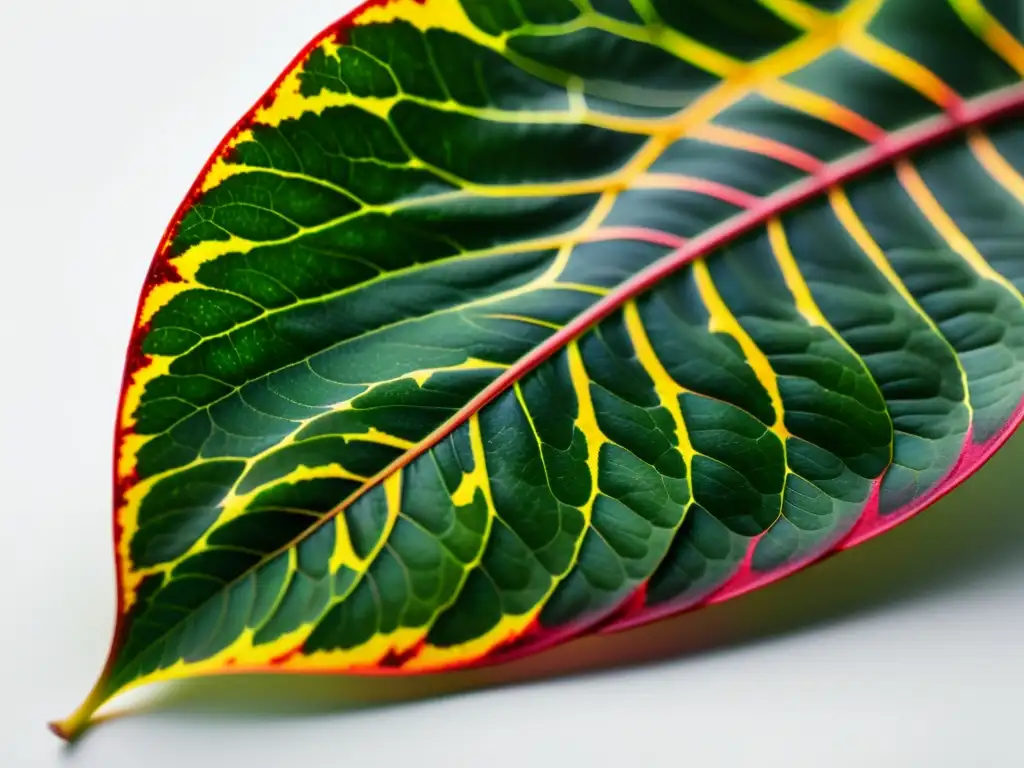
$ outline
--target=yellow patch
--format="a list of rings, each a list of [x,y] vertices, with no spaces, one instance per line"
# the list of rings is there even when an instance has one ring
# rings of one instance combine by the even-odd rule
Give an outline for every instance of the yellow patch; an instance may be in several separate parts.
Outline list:
[[[479,637],[465,643],[444,648],[427,645],[402,668],[409,671],[424,671],[437,670],[478,660],[494,649],[521,636],[537,618],[557,582],[553,580],[552,588],[537,605],[526,613],[518,616],[504,615],[494,628]]]
[[[478,489],[483,492],[488,512],[489,518],[493,517],[494,509],[486,466],[486,460],[483,446],[482,435],[478,417],[474,415],[467,421],[469,434],[471,452],[474,462],[472,471],[464,473],[459,485],[451,497],[453,504],[462,507],[471,503]]]
[[[300,93],[301,82],[300,77],[303,70],[303,62],[293,68],[283,79],[277,88],[270,106],[260,106],[253,115],[254,121],[265,125],[276,126],[286,119],[302,114],[305,100]]]
[[[131,568],[130,545],[138,530],[138,516],[142,501],[146,496],[153,484],[159,478],[153,478],[137,484],[126,491],[124,504],[117,512],[117,519],[122,531],[118,547],[118,562],[123,598],[121,612],[126,613],[134,603],[138,586],[146,576],[168,570],[173,564],[164,564],[152,568],[135,570]]]
[[[509,367],[505,364],[492,362],[471,357],[459,364],[445,367],[422,369],[396,378],[390,381],[396,381],[406,378],[411,378],[420,388],[433,376],[439,373],[493,369],[503,369]],[[375,387],[386,382],[372,382]]]
[[[142,304],[137,327],[141,328],[151,321],[158,311],[169,304],[174,297],[196,286],[193,284],[181,281],[159,283],[148,290]]]
[[[195,283],[197,271],[202,265],[223,255],[236,252],[245,253],[253,249],[254,243],[248,240],[232,235],[228,240],[214,240],[201,242],[191,247],[179,256],[170,261],[184,280],[189,283]]]
[[[339,52],[341,47],[332,37],[327,37],[320,43],[320,48],[328,58],[333,58],[340,61]]]
[[[146,295],[139,316],[138,327],[142,327],[154,317],[158,311],[169,304],[171,300],[180,294],[197,287],[196,273],[203,264],[229,253],[244,253],[249,251],[256,245],[250,241],[234,236],[226,240],[211,240],[198,243],[180,255],[170,260],[169,264],[175,268],[182,280],[162,283],[153,287]]]
[[[123,438],[119,451],[117,467],[117,475],[119,479],[124,479],[130,477],[134,472],[136,468],[138,452],[141,448],[151,437],[147,435],[129,434]]]
[[[466,14],[459,0],[431,0],[427,2],[419,2],[415,0],[392,0],[385,3],[372,6],[356,17],[354,22],[357,26],[398,21],[406,21],[421,30],[434,29],[442,29],[458,34],[483,46],[495,49],[501,47],[498,39],[486,34],[472,23]]]
[[[226,144],[224,149],[219,155],[203,179],[200,190],[205,192],[218,185],[225,179],[238,173],[246,167],[225,162],[225,157],[229,151],[239,145],[254,140],[251,130],[242,130]]]
[[[298,74],[293,80],[286,80],[282,85],[272,105],[257,112],[255,121],[265,125],[277,126],[286,120],[294,119],[308,113],[319,115],[327,108],[353,106],[386,120],[392,107],[401,98],[397,96],[383,98],[359,96],[327,90],[323,90],[318,95],[306,97],[299,92]]]
[[[391,653],[401,654],[414,648],[425,637],[427,630],[422,628],[401,628],[387,635],[377,634],[364,644],[351,649],[343,650],[320,651],[310,654],[298,653],[284,661],[279,668],[283,671],[348,671],[357,672],[361,669],[376,669],[379,662]],[[310,631],[308,626],[292,645],[297,646]]]
[[[123,399],[121,412],[119,416],[121,429],[129,429],[135,425],[134,415],[140,404],[142,395],[147,385],[156,378],[166,375],[174,358],[163,356],[151,356],[147,364],[132,374],[131,381],[127,388]],[[120,477],[127,477],[131,472],[125,472]]]
[[[340,512],[334,516],[336,528],[336,539],[335,548],[329,561],[328,567],[330,574],[336,574],[342,566],[358,572],[365,568],[366,561],[358,556],[353,547],[346,516]]]

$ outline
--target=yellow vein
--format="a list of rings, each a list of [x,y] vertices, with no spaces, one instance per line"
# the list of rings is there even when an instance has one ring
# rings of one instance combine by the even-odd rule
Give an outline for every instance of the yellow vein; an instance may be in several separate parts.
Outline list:
[[[1013,284],[992,267],[971,241],[959,228],[953,219],[938,201],[916,169],[907,159],[901,159],[895,163],[896,176],[907,194],[932,227],[946,242],[953,251],[960,255],[976,274],[983,279],[998,284],[1019,301],[1024,303],[1024,298]]]
[[[710,46],[690,37],[665,24],[642,26],[595,13],[582,15],[573,20],[562,24],[532,25],[523,34],[532,37],[555,37],[586,29],[592,29],[605,32],[616,37],[660,48],[682,60],[708,72],[723,77],[732,76],[745,67],[745,63],[733,58]],[[506,47],[505,54],[510,53]],[[513,33],[514,38],[520,35]]]
[[[838,344],[848,352],[870,379],[882,398],[884,408],[891,424],[892,419],[887,402],[881,392],[862,355],[858,354],[827,319],[814,298],[793,253],[781,218],[775,217],[768,222],[767,229],[771,252],[780,270],[787,288],[799,313],[809,325],[820,328],[829,334]],[[892,462],[893,448],[890,444],[889,462]]]
[[[520,315],[508,313],[498,313],[494,314],[485,314],[480,316],[487,319],[505,320],[514,321],[546,328],[553,330],[558,330],[563,326],[560,324],[536,318]]]
[[[979,130],[973,130],[968,133],[968,146],[977,161],[993,180],[1007,192],[1016,199],[1019,204],[1024,208],[1024,178],[1016,168],[1004,158],[989,138]]]
[[[980,0],[950,0],[952,7],[962,20],[969,27],[999,56],[1020,75],[1024,76],[1024,44],[1004,27],[982,4]]]
[[[731,311],[718,291],[705,260],[699,260],[692,263],[691,270],[700,296],[709,314],[709,329],[712,333],[723,332],[734,338],[743,351],[748,364],[769,396],[775,416],[774,424],[767,425],[784,443],[790,434],[784,423],[784,408],[776,374],[770,362],[765,354]]]
[[[860,32],[845,39],[843,48],[884,72],[894,79],[910,87],[937,105],[945,109],[950,107],[960,99],[956,92],[927,67],[902,52],[883,43],[865,32]]]
[[[532,281],[538,285],[549,285],[557,280],[565,270],[577,244],[584,241],[597,231],[604,222],[611,211],[617,199],[621,187],[617,186],[603,192],[583,223],[578,226],[573,232],[571,238],[565,238],[555,258],[542,275]]]
[[[610,442],[599,425],[590,390],[590,382],[577,341],[574,341],[567,346],[567,358],[571,385],[577,396],[578,410],[575,425],[583,434],[587,444],[587,465],[590,473],[591,487],[589,497],[580,509],[586,522],[586,528],[591,530],[592,513],[593,507],[599,492],[599,464],[601,447]],[[572,561],[576,564],[585,534],[579,537]]]
[[[960,372],[965,405],[967,406],[970,422],[973,422],[974,409],[971,400],[968,380],[965,368],[955,348],[933,319],[924,309],[909,290],[855,211],[844,191],[835,187],[829,190],[829,200],[834,213],[853,241],[868,258],[875,268],[910,308],[916,312],[938,338],[944,342],[952,353]]]
[[[692,498],[692,477],[691,470],[692,460],[696,452],[691,443],[686,423],[679,400],[679,395],[691,393],[671,376],[658,356],[649,338],[635,301],[630,301],[623,307],[623,320],[638,362],[651,378],[655,392],[661,405],[671,416],[674,422],[677,441],[676,449],[680,453],[685,465]]]
[[[788,23],[798,28],[807,28],[820,25],[834,18],[833,16],[797,0],[757,0],[760,4]]]
[[[829,98],[817,93],[780,80],[767,83],[761,88],[761,95],[779,104],[814,117],[848,132],[867,142],[875,141],[884,137],[886,131],[865,117]]]
[[[571,290],[583,293],[587,293],[601,297],[608,295],[610,293],[610,289],[600,286],[583,284],[571,282],[556,281],[551,284],[550,288]]]

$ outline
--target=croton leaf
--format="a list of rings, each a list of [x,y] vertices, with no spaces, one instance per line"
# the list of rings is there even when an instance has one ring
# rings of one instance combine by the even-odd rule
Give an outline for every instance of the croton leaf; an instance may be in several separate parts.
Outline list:
[[[589,632],[614,631],[747,592],[903,521],[963,480],[1002,443],[1021,419],[1024,390],[1024,42],[1024,11],[1017,0],[393,0],[366,4],[318,36],[221,144],[170,224],[146,281],[127,365],[117,435],[115,517],[119,620],[107,665],[83,707],[53,729],[72,738],[110,696],[141,683],[226,672],[414,673],[507,660]]]

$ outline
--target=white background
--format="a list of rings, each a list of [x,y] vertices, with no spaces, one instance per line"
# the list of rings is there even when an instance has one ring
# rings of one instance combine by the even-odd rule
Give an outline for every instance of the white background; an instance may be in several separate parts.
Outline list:
[[[95,768],[373,766],[644,766],[977,768],[1020,765],[1020,698],[1024,675],[1024,511],[1018,486],[1024,454],[1023,434],[966,486],[912,522],[878,540],[749,597],[611,640],[589,641],[504,670],[401,681],[334,678],[206,680],[169,687],[149,706],[99,726],[69,750],[45,729],[46,720],[65,716],[87,692],[104,659],[113,619],[113,569],[110,550],[110,443],[122,363],[138,292],[152,252],[167,221],[216,142],[311,37],[350,8],[350,0],[0,0],[0,479],[2,483],[0,577],[0,764],[5,768],[72,766]],[[556,679],[535,679],[552,667],[588,671]]]

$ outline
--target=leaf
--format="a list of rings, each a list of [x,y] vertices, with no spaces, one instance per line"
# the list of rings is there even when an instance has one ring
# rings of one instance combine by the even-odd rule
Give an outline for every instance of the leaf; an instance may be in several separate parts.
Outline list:
[[[1024,383],[1024,156],[1022,11],[1008,0],[394,0],[365,5],[318,37],[220,146],[171,223],[146,282],[126,371],[117,443],[115,519],[120,615],[108,662],[90,698],[55,732],[73,738],[112,694],[152,681],[239,671],[409,673],[504,661],[589,632],[611,632],[741,594],[888,529],[920,510],[976,470],[1019,424]]]

